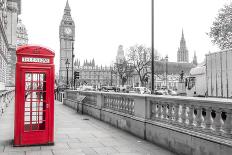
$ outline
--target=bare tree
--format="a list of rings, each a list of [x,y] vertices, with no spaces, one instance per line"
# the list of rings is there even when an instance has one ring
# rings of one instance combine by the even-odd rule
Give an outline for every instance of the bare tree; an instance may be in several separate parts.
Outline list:
[[[119,75],[120,81],[121,81],[121,85],[124,86],[124,85],[130,77],[132,77],[134,70],[133,66],[130,64],[129,64],[127,60],[124,59],[118,62],[114,63],[114,73]]]
[[[150,65],[151,63],[151,49],[146,47],[142,45],[135,45],[131,47],[130,47],[127,55],[129,63],[131,63],[133,66],[138,75],[142,86],[145,86],[146,82],[147,83],[151,73]]]

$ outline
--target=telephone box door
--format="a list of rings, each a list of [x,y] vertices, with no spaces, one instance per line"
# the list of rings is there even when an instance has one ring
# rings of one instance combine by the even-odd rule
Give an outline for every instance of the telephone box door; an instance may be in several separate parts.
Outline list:
[[[20,106],[22,107],[21,111],[24,113],[23,118],[22,128],[23,130],[21,138],[22,144],[35,144],[46,143],[48,140],[49,134],[48,130],[49,124],[49,103],[50,99],[49,98],[51,90],[50,85],[51,79],[49,79],[50,71],[45,69],[39,68],[41,69],[23,69],[22,72],[21,76],[22,82],[22,91],[24,95],[24,106]]]

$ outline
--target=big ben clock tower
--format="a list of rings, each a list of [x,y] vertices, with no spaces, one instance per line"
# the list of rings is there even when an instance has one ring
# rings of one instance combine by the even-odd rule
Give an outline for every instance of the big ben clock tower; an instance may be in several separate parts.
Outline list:
[[[75,37],[75,24],[73,20],[72,21],[71,13],[70,15],[71,10],[69,6],[68,0],[67,0],[66,5],[64,11],[63,17],[60,24],[59,29],[60,47],[60,63],[59,76],[59,80],[65,82],[66,82],[67,76],[67,65],[68,67],[68,81],[70,82],[72,78],[72,64],[73,58],[72,60],[73,54],[73,48]],[[68,61],[69,65],[69,67],[67,64]]]

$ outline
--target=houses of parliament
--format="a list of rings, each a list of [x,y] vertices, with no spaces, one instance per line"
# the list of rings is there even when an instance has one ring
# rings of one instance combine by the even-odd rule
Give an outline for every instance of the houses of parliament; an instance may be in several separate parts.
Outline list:
[[[78,79],[79,84],[96,85],[120,85],[120,80],[117,74],[113,73],[113,66],[102,66],[96,65],[95,59],[89,60],[84,60],[84,64],[81,64],[80,59],[74,59],[74,47],[73,47],[75,39],[75,23],[71,16],[71,9],[68,2],[67,0],[63,15],[59,28],[60,50],[60,59],[59,78],[59,82],[66,83],[67,75],[66,63],[70,63],[68,73],[69,81],[71,81],[73,74],[71,68],[71,64],[73,64],[73,71],[79,72],[79,81]],[[180,45],[177,51],[177,62],[170,62],[166,59],[159,59],[155,61],[155,87],[158,88],[162,87],[164,85],[174,89],[176,88],[179,81],[179,76],[182,71],[184,72],[185,76],[189,75],[190,69],[197,65],[197,58],[195,52],[193,60],[190,64],[189,61],[189,53],[187,48],[183,30],[182,31],[180,42]],[[125,59],[123,47],[122,45],[119,45],[117,52],[116,61],[117,63],[121,59]],[[127,85],[140,86],[140,81],[136,75],[127,81]],[[150,79],[148,83],[151,83]]]

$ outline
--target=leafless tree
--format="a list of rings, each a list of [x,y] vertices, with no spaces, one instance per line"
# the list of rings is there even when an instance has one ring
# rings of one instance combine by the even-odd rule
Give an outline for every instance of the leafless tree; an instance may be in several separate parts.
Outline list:
[[[129,64],[127,60],[124,59],[118,62],[114,63],[114,74],[118,74],[119,77],[121,82],[121,85],[124,86],[127,81],[130,77],[132,77],[134,70],[133,66],[130,64]]]
[[[128,56],[128,62],[132,65],[135,70],[135,71],[139,77],[141,84],[143,87],[147,83],[151,73],[151,68],[150,70],[151,62],[151,49],[146,47],[142,45],[135,45],[129,48],[127,58]]]

